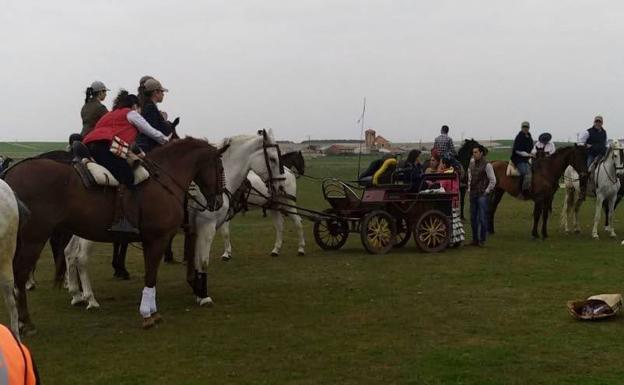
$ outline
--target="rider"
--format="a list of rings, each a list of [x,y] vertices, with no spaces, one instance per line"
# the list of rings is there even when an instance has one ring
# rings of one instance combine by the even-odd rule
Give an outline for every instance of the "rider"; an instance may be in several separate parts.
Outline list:
[[[437,150],[441,157],[446,157],[456,158],[457,154],[454,145],[453,140],[448,136],[449,131],[449,127],[447,125],[443,125],[440,130],[441,134],[435,138],[434,142],[433,149]]]
[[[84,136],[90,132],[102,116],[103,116],[109,111],[101,102],[105,100],[108,90],[102,81],[94,81],[86,90],[86,94],[85,103],[81,110],[81,115],[83,126],[81,133]]]
[[[534,145],[532,137],[529,132],[530,126],[529,122],[526,121],[521,123],[521,130],[517,135],[514,141],[512,151],[511,160],[518,170],[522,178],[522,193],[527,196],[531,187],[531,179],[532,175],[531,170],[531,166],[529,163],[529,159],[534,157],[531,153]]]
[[[537,158],[547,157],[552,155],[556,149],[554,144],[551,140],[553,136],[549,133],[543,133],[538,137],[538,141],[535,144],[531,153]]]
[[[91,154],[96,162],[107,168],[120,183],[115,208],[115,222],[111,227],[111,231],[138,233],[138,230],[131,225],[124,216],[121,208],[124,189],[134,190],[134,174],[126,160],[112,152],[111,145],[114,139],[129,143],[135,142],[139,132],[158,143],[166,143],[170,138],[155,129],[137,112],[139,102],[137,97],[122,89],[114,101],[113,110],[102,117],[91,132],[84,137],[83,143],[88,144]]]
[[[165,119],[162,113],[158,110],[157,103],[161,103],[164,98],[164,93],[169,91],[163,87],[159,81],[153,78],[147,78],[143,84],[144,88],[143,96],[146,98],[144,104],[141,108],[141,114],[149,124],[164,135],[169,136],[173,133],[170,125]],[[146,134],[141,133],[137,139],[137,143],[142,150],[147,153],[158,146],[158,142],[154,140]]]
[[[594,120],[594,125],[583,133],[580,138],[580,142],[586,145],[587,149],[587,166],[592,172],[594,160],[599,160],[606,153],[607,147],[607,135],[605,130],[603,127],[603,120],[602,116],[596,116]]]

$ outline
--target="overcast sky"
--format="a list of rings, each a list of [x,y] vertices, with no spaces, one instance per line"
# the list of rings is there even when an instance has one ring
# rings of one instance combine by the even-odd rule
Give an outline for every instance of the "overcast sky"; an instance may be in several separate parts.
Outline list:
[[[0,0],[0,105],[2,109],[0,140],[61,140],[81,129],[80,111],[86,86],[93,80],[102,80],[112,91],[105,103],[109,106],[118,88],[136,89],[140,77],[147,74],[157,77],[170,91],[160,109],[181,118],[180,133],[216,139],[271,126],[279,138],[299,141],[307,138],[357,138],[361,134],[357,122],[365,95],[367,99],[366,128],[371,127],[392,141],[432,140],[442,124],[449,124],[453,137],[510,138],[516,134],[522,120],[529,120],[535,133],[550,131],[556,139],[575,139],[578,132],[591,126],[594,115],[602,113],[609,136],[624,137],[624,1],[571,0],[547,1],[493,0],[472,1],[364,0],[271,0],[240,1],[82,0],[28,1]]]

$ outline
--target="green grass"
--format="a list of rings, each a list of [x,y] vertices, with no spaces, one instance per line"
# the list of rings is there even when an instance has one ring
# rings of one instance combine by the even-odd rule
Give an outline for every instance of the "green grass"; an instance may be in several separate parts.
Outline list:
[[[576,322],[566,312],[565,301],[595,294],[622,291],[623,249],[614,239],[591,240],[589,224],[593,200],[582,209],[582,235],[566,236],[557,229],[562,193],[557,194],[548,241],[530,240],[531,205],[504,197],[498,214],[497,231],[482,250],[466,247],[437,254],[419,254],[412,241],[403,249],[381,256],[366,255],[355,234],[340,252],[323,252],[314,244],[310,224],[306,222],[307,256],[296,257],[296,235],[289,221],[286,225],[285,243],[280,257],[270,257],[274,234],[270,220],[255,211],[236,218],[232,224],[234,259],[228,263],[219,261],[223,242],[216,240],[209,269],[209,291],[216,303],[213,308],[198,308],[184,280],[184,265],[161,265],[157,291],[159,308],[166,321],[152,330],[142,331],[138,311],[142,281],[142,258],[139,251],[131,248],[128,264],[133,279],[122,282],[111,279],[110,245],[98,245],[91,259],[90,271],[101,309],[94,311],[71,307],[67,291],[52,288],[52,262],[48,248],[41,257],[37,272],[39,287],[29,294],[31,313],[40,333],[24,341],[32,349],[45,384],[485,384],[621,384],[624,371],[618,364],[624,357],[624,345],[619,342],[622,319],[593,323]],[[308,161],[309,175],[354,178],[356,158],[330,157]],[[303,178],[299,180],[299,205],[325,209],[317,182]],[[180,257],[183,237],[177,237],[174,251]],[[616,215],[616,229],[623,231],[621,214]]]

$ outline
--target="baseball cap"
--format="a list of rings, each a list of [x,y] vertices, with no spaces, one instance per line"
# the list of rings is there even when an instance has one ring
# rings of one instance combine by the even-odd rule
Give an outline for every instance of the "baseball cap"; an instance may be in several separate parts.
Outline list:
[[[153,79],[147,79],[144,84],[145,90],[145,91],[149,92],[152,91],[161,90],[164,92],[168,92],[168,89],[164,88],[158,80],[151,78]]]
[[[107,88],[103,82],[99,81],[94,81],[91,85],[90,87],[92,88],[94,92],[105,91],[109,91],[111,90]]]

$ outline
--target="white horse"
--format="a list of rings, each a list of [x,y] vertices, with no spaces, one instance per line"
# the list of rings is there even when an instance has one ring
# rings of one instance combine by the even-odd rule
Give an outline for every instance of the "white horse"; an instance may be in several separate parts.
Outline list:
[[[616,235],[613,224],[614,208],[620,186],[620,176],[624,175],[624,150],[619,146],[618,142],[613,142],[606,154],[603,158],[594,168],[592,181],[595,187],[596,199],[594,222],[592,233],[593,239],[599,239],[598,226],[600,219],[604,201],[607,201],[607,224],[604,229],[613,239]],[[578,198],[580,191],[579,177],[577,173],[570,165],[564,172],[564,181],[566,194],[562,210],[561,219],[562,225],[566,233],[569,232],[568,218],[572,217],[575,232],[580,232],[578,221],[578,214],[582,202]]]
[[[284,194],[272,200],[289,205],[287,206],[276,205],[277,210],[268,210],[273,220],[274,227],[276,231],[276,237],[274,246],[271,252],[271,256],[278,256],[281,250],[283,241],[284,221],[284,215],[286,215],[292,220],[296,227],[298,236],[298,255],[301,256],[305,255],[305,242],[302,221],[295,208],[289,206],[295,205],[296,194],[297,190],[295,175],[288,168],[284,168],[285,173],[284,190]],[[252,188],[247,201],[251,208],[257,208],[264,207],[269,203],[270,193],[266,185],[259,176],[252,171],[249,174],[247,179],[251,184]],[[221,231],[224,241],[224,252],[222,256],[222,260],[229,260],[232,255],[232,250],[229,227],[229,220],[221,227]]]
[[[266,131],[262,130],[256,135],[242,135],[224,139],[221,146],[230,146],[222,155],[226,190],[231,193],[237,190],[242,184],[250,170],[257,172],[263,180],[268,182],[271,178],[281,178],[277,147],[271,130]],[[206,272],[209,261],[210,247],[216,230],[225,220],[228,216],[231,204],[228,193],[223,193],[223,206],[218,210],[212,212],[207,210],[199,211],[197,204],[189,203],[189,223],[196,229],[197,239],[195,250],[196,284],[195,294],[198,304],[203,305],[212,304],[212,299],[207,294]],[[72,296],[71,305],[87,302],[87,309],[99,307],[93,292],[87,270],[88,257],[94,242],[73,236],[65,250],[67,266],[68,289]],[[195,191],[194,196],[201,203],[205,198]],[[273,180],[276,189],[280,189],[281,181]],[[82,292],[79,288],[82,283]]]
[[[10,326],[15,336],[19,336],[19,327],[18,312],[16,304],[13,268],[13,260],[16,252],[18,240],[18,235],[20,224],[20,211],[17,199],[13,191],[4,181],[0,179],[0,286],[10,320]]]

